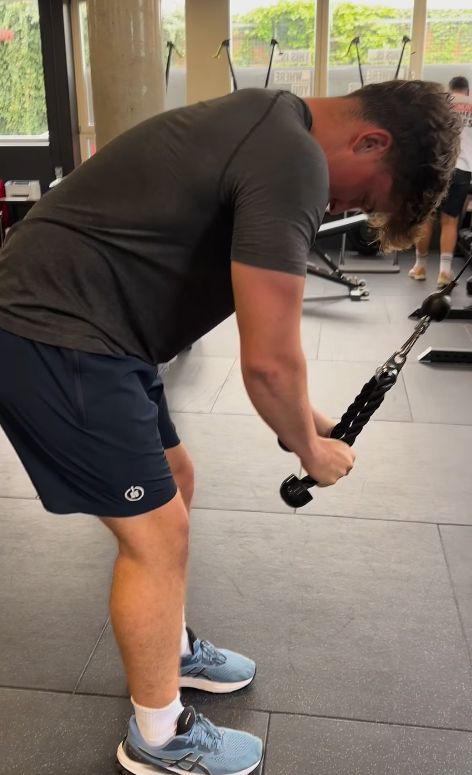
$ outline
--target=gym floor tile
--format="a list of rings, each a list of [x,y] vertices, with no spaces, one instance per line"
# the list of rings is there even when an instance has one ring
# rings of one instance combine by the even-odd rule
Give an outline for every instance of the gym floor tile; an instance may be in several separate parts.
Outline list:
[[[2,498],[0,503],[0,609],[3,613],[0,634],[0,685],[69,691],[73,689],[106,621],[111,571],[115,554],[115,540],[93,516],[55,516],[45,513],[38,501]]]
[[[54,775],[116,775],[115,755],[118,744],[125,734],[132,707],[128,701],[123,699],[0,689],[0,727],[2,731],[2,771],[11,775],[37,775],[41,773]],[[248,731],[266,740],[268,718],[266,714],[240,710],[218,710],[211,719],[216,723]],[[253,775],[261,775],[259,767]]]
[[[164,382],[169,408],[173,412],[185,412],[206,413],[210,412],[226,380],[234,362],[234,358],[194,356],[191,352],[182,355],[164,377]]]
[[[351,474],[338,482],[335,487],[312,489],[313,500],[300,511],[304,514],[317,514],[391,520],[420,521],[436,523],[472,524],[472,479],[466,472],[472,446],[472,430],[470,426],[370,421],[355,442],[356,464]],[[286,474],[291,473],[288,465]]]
[[[278,491],[280,482],[287,474],[287,468],[299,467],[298,461],[280,449],[274,434],[259,417],[222,415],[214,414],[208,415],[185,413],[175,413],[174,418],[177,430],[194,460],[196,471],[196,485],[195,506],[200,508],[260,510],[291,512],[281,499]]]
[[[472,369],[470,365],[452,364],[439,364],[413,363],[407,364],[403,370],[403,376],[414,422],[423,423],[440,423],[464,425],[472,425]],[[470,348],[472,352],[472,339]]]
[[[334,321],[347,323],[353,325],[371,325],[375,323],[388,323],[389,319],[385,302],[382,296],[373,296],[367,301],[351,301],[348,296],[327,295],[316,302],[304,301],[302,328],[304,321],[311,319],[328,323]]]
[[[346,410],[366,381],[370,380],[378,364],[319,361],[308,361],[308,374],[309,394],[315,406],[322,407],[325,413],[338,419]],[[257,414],[244,388],[239,362],[236,361],[225,383],[213,408],[213,413],[234,414]],[[383,404],[379,408],[375,416],[378,420],[411,421],[411,414],[402,377],[401,375],[394,390],[388,393]]]
[[[301,322],[301,343],[306,359],[317,359],[319,344],[321,329],[321,320],[313,315],[304,315]]]
[[[472,733],[374,724],[347,721],[280,715],[271,715],[264,775],[400,775],[469,775],[472,756]]]
[[[381,365],[394,352],[400,348],[413,332],[414,328],[414,321],[405,320],[396,323],[364,325],[355,326],[340,322],[322,323],[318,356],[318,360],[343,361],[349,362],[356,361],[370,361]],[[451,325],[445,322],[442,326],[438,324],[429,328],[413,347],[409,356],[409,362],[414,361],[417,356],[429,346],[449,346],[471,348],[471,339],[464,325]]]
[[[234,358],[239,357],[240,348],[239,343],[239,337],[236,320],[236,316],[233,314],[192,346],[191,354],[197,356],[224,357],[230,357]]]
[[[184,691],[185,700],[213,717],[214,708],[236,708],[341,717],[365,720],[471,729],[471,681],[467,651],[436,526],[253,513],[198,511],[193,514],[187,619],[199,636],[253,657],[259,665],[255,683],[239,694],[220,696]],[[108,631],[91,661],[79,688],[80,692],[122,694],[127,692],[116,648]]]
[[[13,448],[1,427],[0,428],[0,497],[17,498],[36,498],[36,492],[25,470],[17,457]]]
[[[472,608],[471,604],[472,594],[472,527],[456,526],[441,526],[440,531],[447,562],[456,600],[466,637],[468,641],[470,653],[472,657]]]

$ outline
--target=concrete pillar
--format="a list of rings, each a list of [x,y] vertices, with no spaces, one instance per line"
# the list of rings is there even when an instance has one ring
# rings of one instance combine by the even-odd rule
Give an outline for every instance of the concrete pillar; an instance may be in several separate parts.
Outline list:
[[[314,93],[316,97],[325,97],[328,93],[328,63],[329,59],[330,25],[329,0],[318,0],[316,7],[316,13],[315,32],[316,36],[315,53],[314,78]]]
[[[101,147],[117,135],[164,109],[165,86],[160,27],[160,0],[88,0],[88,9],[90,57],[97,148]]]
[[[409,79],[423,79],[424,53],[426,38],[427,12],[427,0],[416,0],[414,4],[410,50]]]
[[[221,42],[230,37],[230,15],[229,0],[186,0],[186,51],[187,73],[187,102],[192,103],[228,94],[231,90],[231,83],[229,67],[225,51],[222,51],[219,59],[213,58]]]

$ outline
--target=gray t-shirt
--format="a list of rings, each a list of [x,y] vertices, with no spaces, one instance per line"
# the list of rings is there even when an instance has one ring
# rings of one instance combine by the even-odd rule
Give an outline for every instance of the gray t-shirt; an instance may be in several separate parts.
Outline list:
[[[311,116],[305,103],[290,93],[248,89],[221,98],[160,114],[136,126],[105,146],[38,202],[22,222],[13,227],[0,256],[0,328],[40,342],[94,353],[134,355],[151,363],[167,361],[234,312],[230,260],[302,276],[328,201],[328,175],[325,157],[310,132]]]

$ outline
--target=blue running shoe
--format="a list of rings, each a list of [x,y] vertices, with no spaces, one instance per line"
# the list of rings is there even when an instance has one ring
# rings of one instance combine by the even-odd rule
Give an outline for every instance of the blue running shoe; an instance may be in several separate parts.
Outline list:
[[[201,714],[196,715],[194,710],[191,706],[184,708],[177,722],[176,736],[160,747],[154,747],[147,744],[141,736],[136,723],[135,716],[131,716],[127,736],[118,748],[117,757],[122,775],[152,775],[152,773],[174,773],[185,775],[248,775],[256,769],[262,759],[263,745],[260,739],[244,732],[215,726]]]
[[[180,677],[180,687],[197,689],[212,693],[229,693],[239,690],[251,683],[255,677],[256,667],[255,662],[235,652],[223,649],[218,649],[207,641],[198,639],[189,627],[187,630],[192,654],[181,658]]]

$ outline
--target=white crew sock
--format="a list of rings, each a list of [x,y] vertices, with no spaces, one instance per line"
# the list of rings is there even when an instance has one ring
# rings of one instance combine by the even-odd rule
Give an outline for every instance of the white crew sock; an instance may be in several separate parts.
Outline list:
[[[417,267],[421,267],[426,269],[428,253],[422,254],[417,250],[416,251],[416,261],[415,266]]]
[[[451,274],[452,270],[452,261],[453,257],[451,253],[442,253],[440,256],[440,267],[439,271],[447,274]]]
[[[180,655],[181,657],[186,656],[190,656],[192,653],[189,640],[187,631],[186,626],[185,614],[184,613],[183,622],[183,626],[181,638]]]
[[[183,710],[183,706],[180,699],[180,694],[178,694],[174,701],[167,706],[159,709],[148,708],[137,704],[133,698],[130,699],[134,707],[137,725],[140,733],[146,742],[152,746],[162,746],[176,735],[176,728],[178,719]]]

